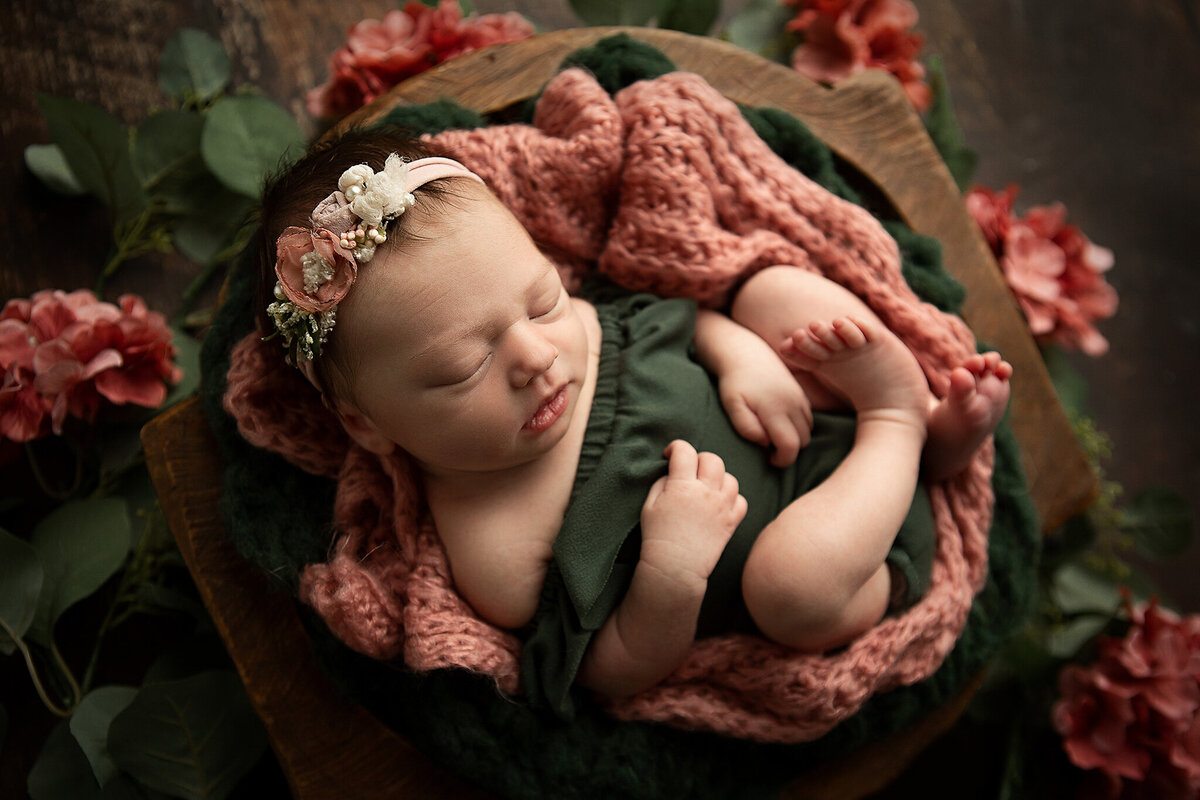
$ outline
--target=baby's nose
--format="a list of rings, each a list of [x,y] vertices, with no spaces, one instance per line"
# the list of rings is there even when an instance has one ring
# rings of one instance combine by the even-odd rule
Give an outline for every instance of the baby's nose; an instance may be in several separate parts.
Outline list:
[[[548,371],[558,358],[559,351],[555,345],[539,333],[531,331],[519,339],[518,352],[513,364],[512,375],[513,385],[519,388],[527,385],[537,377]]]

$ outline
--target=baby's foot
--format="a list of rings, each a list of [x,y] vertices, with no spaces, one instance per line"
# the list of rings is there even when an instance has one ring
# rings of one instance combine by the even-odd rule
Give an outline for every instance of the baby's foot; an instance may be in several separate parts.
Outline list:
[[[915,358],[902,342],[879,324],[841,316],[830,321],[816,321],[796,330],[783,344],[780,355],[793,366],[811,372],[824,384],[847,400],[862,419],[863,413],[880,411],[899,412],[904,420],[924,425],[930,399],[927,383]]]
[[[990,352],[969,358],[951,373],[949,390],[945,398],[934,402],[929,412],[928,439],[922,460],[926,477],[933,480],[949,478],[964,469],[977,449],[994,430],[1005,410],[1010,394],[1011,365],[1001,359],[998,353]]]

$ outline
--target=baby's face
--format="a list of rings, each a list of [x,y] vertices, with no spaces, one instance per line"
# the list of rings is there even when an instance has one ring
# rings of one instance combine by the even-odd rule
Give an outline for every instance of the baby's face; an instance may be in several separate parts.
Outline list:
[[[369,266],[371,276],[342,303],[335,335],[351,337],[354,394],[358,410],[382,438],[405,449],[429,472],[484,472],[521,465],[546,453],[561,440],[577,410],[579,395],[589,368],[587,332],[553,265],[539,252],[521,225],[491,194],[472,187],[469,198],[416,234],[425,240],[385,249]]]

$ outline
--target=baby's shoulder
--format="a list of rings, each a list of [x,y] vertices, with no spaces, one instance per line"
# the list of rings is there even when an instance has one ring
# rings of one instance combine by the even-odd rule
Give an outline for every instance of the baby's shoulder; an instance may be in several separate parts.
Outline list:
[[[552,552],[551,548],[559,525],[538,509],[536,504],[480,498],[473,502],[458,502],[441,510],[431,503],[439,535],[445,547],[455,584],[459,592],[483,618],[501,627],[514,628],[524,625],[534,614]]]

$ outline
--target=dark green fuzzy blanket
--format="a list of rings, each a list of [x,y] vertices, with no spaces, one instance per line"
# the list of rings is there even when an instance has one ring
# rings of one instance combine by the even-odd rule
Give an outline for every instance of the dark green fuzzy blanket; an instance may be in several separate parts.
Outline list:
[[[348,692],[446,767],[504,797],[754,797],[774,795],[796,772],[911,725],[927,712],[951,699],[1022,623],[1032,603],[1039,535],[1013,436],[1005,423],[996,433],[995,509],[989,544],[989,577],[973,606],[959,642],[938,671],[923,683],[874,696],[858,713],[815,742],[798,745],[760,744],[644,723],[617,722],[586,705],[569,725],[501,696],[489,680],[456,669],[419,674],[355,654],[340,644],[311,613],[308,620],[316,654]],[[241,439],[221,404],[231,348],[252,329],[255,268],[249,256],[230,277],[226,298],[204,343],[202,398],[227,466],[221,510],[238,551],[292,588],[304,564],[325,560],[331,537],[334,482],[308,475],[272,453],[256,449]],[[839,196],[861,203],[849,170],[840,169],[830,151],[793,117],[776,109],[742,109],[759,135],[786,161]],[[675,70],[660,52],[621,35],[574,54],[563,64],[588,68],[609,92]],[[955,311],[963,300],[962,288],[942,270],[939,244],[887,219],[884,224],[900,245],[905,278],[921,297],[944,310]],[[489,121],[446,101],[426,106],[395,109],[382,122],[427,132],[484,126]]]

